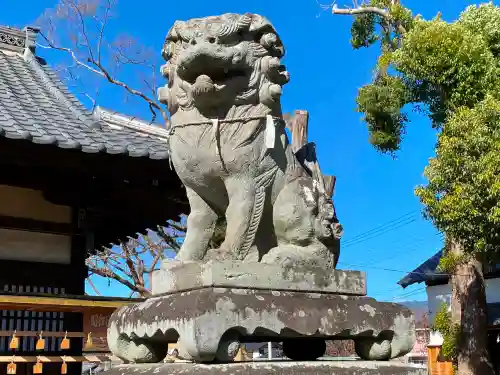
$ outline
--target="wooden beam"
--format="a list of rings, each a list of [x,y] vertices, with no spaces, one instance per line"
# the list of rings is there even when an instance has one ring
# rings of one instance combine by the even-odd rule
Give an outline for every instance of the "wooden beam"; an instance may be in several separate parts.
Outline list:
[[[42,332],[42,337],[46,338],[50,337],[61,338],[67,337],[68,338],[84,338],[88,337],[88,333],[82,332],[60,332],[42,331],[44,332],[38,331],[25,331],[10,330],[6,331],[0,331],[0,337],[13,337],[14,335],[17,337],[39,337]]]
[[[295,110],[293,118],[290,122],[290,129],[292,136],[292,151],[296,152],[305,145],[308,141],[308,123],[309,115],[307,111],[303,110]]]
[[[34,285],[40,286],[40,275],[43,275],[43,286],[53,288],[66,288],[69,280],[88,276],[88,271],[87,267],[76,267],[64,264],[31,262],[8,260],[0,260],[0,282],[5,284]],[[4,295],[10,295],[3,292]]]
[[[82,312],[91,309],[101,310],[105,309],[114,310],[125,305],[132,303],[133,302],[121,301],[111,301],[89,300],[55,297],[39,297],[17,296],[0,295],[0,310],[24,310],[44,312],[46,311],[57,312],[61,311],[74,312]]]
[[[296,110],[291,118],[289,114],[282,115],[292,135],[292,151],[295,153],[308,143],[308,122],[309,116],[308,111],[302,110]],[[336,178],[335,176],[322,175],[318,161],[316,167],[318,175],[317,178],[323,182],[325,190],[328,196],[332,197],[334,193]]]
[[[110,354],[104,354],[100,355],[95,355],[73,356],[69,355],[67,356],[46,356],[42,355],[36,356],[14,355],[6,356],[0,356],[0,363],[34,363],[38,361],[45,363],[60,363],[65,362],[69,363],[80,362],[96,362],[94,363],[113,361],[121,361],[116,357],[115,357]]]
[[[40,168],[52,168],[56,167],[68,171],[77,171],[84,174],[97,175],[107,175],[111,172],[121,179],[130,181],[159,178],[168,179],[172,182],[181,182],[174,171],[170,169],[168,160],[155,160],[144,157],[136,158],[124,155],[112,155],[105,153],[99,153],[93,154],[80,151],[63,149],[52,145],[40,145],[24,140],[16,140],[0,137],[0,164],[14,164],[18,166],[30,166]]]
[[[17,230],[23,230],[35,232],[40,232],[45,233],[67,235],[71,235],[73,232],[71,224],[50,222],[31,219],[14,217],[2,215],[0,215],[0,228]]]
[[[336,176],[326,175],[322,178],[324,178],[325,186],[325,190],[326,192],[329,197],[333,197],[335,186],[336,180]]]

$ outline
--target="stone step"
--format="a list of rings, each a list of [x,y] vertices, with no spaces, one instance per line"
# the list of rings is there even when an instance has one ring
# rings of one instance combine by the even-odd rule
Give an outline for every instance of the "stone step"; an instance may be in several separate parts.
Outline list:
[[[421,366],[410,365],[393,362],[342,361],[289,362],[287,361],[275,361],[271,362],[256,362],[242,363],[205,365],[201,364],[156,364],[134,365],[121,365],[113,368],[103,373],[103,375],[144,375],[148,374],[163,375],[218,375],[222,374],[241,375],[267,375],[271,374],[276,375],[427,375],[427,369]]]

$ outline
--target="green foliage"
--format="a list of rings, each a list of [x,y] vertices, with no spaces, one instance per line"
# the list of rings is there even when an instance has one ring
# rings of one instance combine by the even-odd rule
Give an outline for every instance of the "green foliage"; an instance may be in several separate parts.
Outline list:
[[[469,253],[489,253],[494,256],[500,241],[500,101],[489,95],[473,108],[461,107],[449,118],[438,139],[437,153],[425,170],[425,175],[429,181],[427,186],[418,188],[417,194],[426,207],[426,212],[438,228],[455,238],[461,239]]]
[[[389,9],[391,16],[394,21],[396,25],[401,25],[407,32],[413,27],[414,23],[414,17],[412,11],[406,8],[400,4],[393,4]]]
[[[482,36],[495,57],[498,57],[500,53],[500,8],[491,2],[477,6],[474,5],[467,8],[462,14],[459,21],[465,28],[478,35]]]
[[[398,73],[404,76],[414,90],[414,102],[420,102],[428,105],[431,113],[436,116],[432,119],[441,122],[436,126],[441,126],[446,120],[448,114],[461,106],[471,107],[483,99],[488,92],[495,89],[498,83],[498,68],[497,61],[482,36],[468,29],[459,22],[449,24],[443,21],[437,19],[430,21],[417,21],[411,31],[407,33],[400,48],[394,53],[393,64]]]
[[[386,19],[376,14],[370,13],[356,17],[353,23],[351,42],[355,48],[366,47],[381,42],[381,54],[378,60],[377,69],[379,73],[376,81],[359,90],[358,109],[363,112],[371,134],[369,139],[379,151],[391,153],[399,149],[404,127],[407,117],[395,108],[396,103],[402,107],[409,103],[420,104],[433,123],[434,127],[441,128],[450,114],[463,106],[471,108],[484,99],[487,94],[498,96],[499,79],[500,75],[497,56],[500,46],[500,8],[490,4],[468,8],[456,22],[450,23],[441,20],[439,16],[429,21],[413,16],[410,10],[399,4],[383,0],[375,0],[367,5],[378,7],[390,13],[390,18]],[[391,84],[377,82],[380,75],[385,76],[390,69],[396,77],[398,82],[404,82],[404,88],[399,84],[393,89]],[[377,100],[381,95],[391,99],[369,106],[369,99]],[[407,32],[403,35],[399,35],[397,26],[402,26]],[[391,92],[398,92],[401,96],[401,100],[395,100]],[[376,112],[368,113],[372,107],[377,107]]]
[[[355,18],[351,28],[351,44],[353,48],[358,49],[364,47],[369,47],[375,43],[376,43],[379,38],[377,34],[375,29],[376,21],[376,16],[372,14],[367,14]]]
[[[356,49],[373,46],[377,41],[381,41],[383,50],[393,50],[398,46],[401,35],[401,29],[408,30],[413,26],[413,16],[410,10],[398,4],[394,4],[389,0],[372,0],[369,4],[363,5],[363,7],[372,6],[385,10],[390,14],[390,18],[386,18],[378,14],[372,13],[367,13],[359,15],[354,19],[351,29],[351,45]]]
[[[467,253],[492,259],[500,245],[500,14],[500,8],[491,3],[468,7],[455,22],[444,22],[439,15],[430,20],[414,17],[411,11],[399,3],[388,0],[373,0],[364,6],[378,7],[380,12],[366,13],[355,18],[352,29],[352,44],[356,48],[380,45],[380,54],[377,64],[377,74],[373,82],[362,87],[358,93],[357,108],[364,116],[370,135],[370,141],[380,152],[393,153],[400,148],[408,118],[403,109],[409,104],[421,109],[431,120],[434,127],[440,131],[435,156],[424,171],[429,183],[416,189],[416,193],[426,208],[426,214],[443,233],[462,242]],[[465,261],[448,254],[442,261],[442,268],[451,272],[458,262]]]
[[[500,243],[500,8],[492,3],[468,7],[455,22],[444,22],[439,15],[430,21],[412,16],[410,11],[399,4],[392,5],[386,0],[372,0],[369,5],[380,7],[369,17],[364,15],[364,21],[356,20],[352,39],[361,42],[360,47],[380,44],[381,54],[377,63],[377,75],[373,82],[361,88],[357,99],[358,111],[362,112],[370,134],[370,142],[381,152],[393,153],[399,149],[408,119],[402,108],[409,104],[425,113],[439,132],[435,156],[423,172],[428,180],[427,185],[418,187],[415,192],[425,207],[425,214],[453,243],[460,255],[450,252],[441,258],[440,269],[459,279],[456,270],[458,265],[474,260],[498,261]],[[463,350],[465,337],[461,337],[460,322],[453,323],[445,305],[436,316],[435,329],[443,335],[442,355],[448,359],[456,360],[459,345]],[[483,298],[479,292],[470,289],[463,294]],[[469,333],[478,336],[486,333],[473,331],[467,326]],[[454,295],[462,300],[462,295]]]
[[[407,93],[405,85],[398,77],[382,76],[372,84],[366,85],[359,90],[357,101],[358,107],[358,111],[364,113],[364,119],[368,125],[370,133],[370,142],[378,149],[384,152],[396,149],[401,140],[407,120],[407,115],[401,109],[405,103],[407,98]]]
[[[465,254],[460,255],[454,254],[456,253],[447,252],[441,257],[440,262],[438,268],[440,271],[451,274],[452,273],[456,270],[457,266],[464,263],[468,260],[468,258]]]
[[[452,323],[451,316],[450,312],[448,311],[448,307],[444,302],[440,308],[435,317],[434,330],[438,331],[443,337],[443,343],[441,349],[441,353],[446,360],[455,360],[457,353],[457,343],[460,337],[460,325]]]

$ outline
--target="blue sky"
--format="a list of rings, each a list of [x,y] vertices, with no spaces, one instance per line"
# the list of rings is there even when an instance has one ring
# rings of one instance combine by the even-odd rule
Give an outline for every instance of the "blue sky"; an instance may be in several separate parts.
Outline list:
[[[422,175],[423,169],[434,152],[436,136],[426,119],[413,114],[403,146],[396,159],[377,153],[368,142],[367,130],[355,108],[357,89],[370,81],[377,51],[373,50],[354,51],[349,43],[351,19],[323,11],[315,0],[231,0],[193,0],[181,2],[149,0],[120,0],[117,11],[118,15],[110,25],[110,32],[117,33],[125,31],[156,50],[159,56],[164,37],[175,20],[232,12],[241,13],[248,12],[259,13],[269,18],[278,31],[287,49],[284,60],[292,80],[284,89],[283,102],[284,112],[291,112],[296,109],[304,109],[310,112],[309,140],[316,142],[321,166],[324,173],[337,176],[335,203],[339,217],[346,231],[340,261],[340,268],[360,269],[367,272],[369,294],[378,299],[393,301],[426,299],[423,285],[411,287],[404,290],[396,284],[398,280],[440,249],[441,241],[433,227],[419,214],[422,208],[414,193],[414,188],[425,181]],[[1,0],[0,24],[21,27],[33,23],[45,8],[54,6],[57,0],[38,0],[27,3],[17,0]],[[463,0],[444,0],[436,1],[408,0],[403,3],[429,19],[441,10],[444,19],[453,20],[467,6],[475,2]],[[124,101],[123,95],[116,95],[114,91],[103,89],[99,97],[99,105],[133,115],[148,116],[148,109],[139,101]],[[99,282],[102,292],[111,295],[124,294],[124,289]],[[39,54],[46,57],[51,65],[58,64],[58,56],[39,49]],[[368,232],[386,223],[382,229]]]

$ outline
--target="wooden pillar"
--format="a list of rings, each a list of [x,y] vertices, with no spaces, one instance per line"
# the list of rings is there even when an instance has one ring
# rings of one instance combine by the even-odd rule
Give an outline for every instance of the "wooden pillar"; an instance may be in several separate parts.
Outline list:
[[[428,369],[429,375],[453,375],[453,364],[447,361],[443,361],[440,357],[441,347],[439,346],[428,346]]]
[[[329,175],[325,175],[324,178],[325,185],[325,189],[329,197],[333,197],[335,186],[336,181],[336,177],[334,176]]]
[[[284,119],[292,136],[292,149],[295,154],[298,151],[308,143],[308,127],[309,113],[305,110],[295,110],[293,116],[285,115]],[[324,175],[321,172],[318,161],[316,160],[313,173],[317,174],[317,179],[321,181],[328,196],[333,197],[336,180],[336,176]]]
[[[296,110],[292,118],[287,122],[287,126],[292,135],[292,149],[294,153],[307,144],[308,140],[308,123],[309,115],[307,111],[303,110]]]
[[[87,276],[87,268],[85,264],[87,249],[87,222],[86,211],[77,207],[73,207],[72,214],[72,221],[73,233],[71,243],[71,268],[75,274],[69,280],[66,290],[67,294],[76,295],[85,295],[85,280]],[[83,332],[83,313],[65,313],[65,330],[72,332]],[[83,341],[77,340],[72,340],[70,349],[67,355],[82,355],[83,349]],[[82,363],[68,363],[68,374],[72,375],[81,374],[82,368]]]

